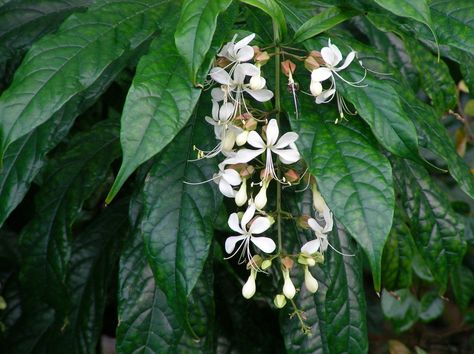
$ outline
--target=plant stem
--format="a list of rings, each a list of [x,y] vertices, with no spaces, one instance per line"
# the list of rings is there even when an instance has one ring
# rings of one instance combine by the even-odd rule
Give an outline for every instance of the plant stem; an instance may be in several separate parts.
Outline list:
[[[275,20],[273,20],[274,41],[275,49],[275,99],[276,119],[278,123],[278,126],[280,126],[280,113],[281,109],[280,92],[280,46],[279,44],[280,40],[279,35],[278,26]],[[281,184],[277,183],[276,209],[277,213],[277,226],[278,248],[278,253],[282,253],[282,240],[281,217],[281,197],[282,191]],[[277,159],[277,170],[278,178],[281,179],[281,171],[279,167],[279,159]]]

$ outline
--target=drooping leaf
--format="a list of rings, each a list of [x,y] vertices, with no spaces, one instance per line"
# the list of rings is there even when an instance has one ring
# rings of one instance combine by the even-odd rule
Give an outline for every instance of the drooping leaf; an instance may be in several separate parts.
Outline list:
[[[239,0],[242,2],[247,4],[258,8],[263,11],[272,18],[272,20],[276,22],[278,29],[279,36],[278,41],[280,41],[286,37],[287,31],[287,26],[285,17],[283,12],[281,8],[275,0]]]
[[[25,0],[21,1],[11,1],[2,5],[0,9],[0,91],[2,91],[9,82],[16,67],[20,62],[23,54],[35,41],[44,35],[56,29],[68,15],[76,11],[80,11],[85,9],[94,1],[90,0],[82,0],[71,2],[63,0],[50,0],[44,1]]]
[[[315,36],[330,29],[335,26],[349,19],[357,14],[357,12],[345,9],[341,9],[337,7],[332,7],[321,12],[310,19],[300,26],[296,32],[293,40],[296,42],[301,42],[307,39]]]
[[[420,304],[414,295],[407,289],[401,289],[392,293],[385,290],[382,293],[382,298],[381,302],[384,315],[393,325],[397,332],[402,332],[411,328],[418,320],[420,312]]]
[[[416,249],[410,230],[401,218],[401,214],[396,207],[395,209],[394,224],[384,249],[382,261],[382,277],[383,287],[388,290],[395,290],[403,288],[407,288],[411,286],[412,278],[412,262]]]
[[[172,30],[168,29],[166,33],[152,43],[149,53],[141,59],[133,82],[127,97],[122,115],[121,132],[121,142],[123,153],[122,165],[106,201],[108,203],[113,199],[127,179],[138,166],[160,152],[176,135],[184,126],[188,120],[201,94],[201,90],[194,87],[186,72],[182,70],[184,63],[176,48]]]
[[[292,271],[293,281],[297,286],[301,284],[301,291],[295,296],[295,301],[299,309],[303,310],[306,324],[311,327],[312,336],[303,334],[298,320],[294,317],[290,319],[287,314],[292,312],[291,304],[286,304],[287,310],[282,310],[280,321],[287,351],[289,353],[334,353],[345,352],[349,348],[358,353],[364,353],[368,351],[368,343],[365,312],[366,307],[363,284],[362,271],[362,254],[346,232],[340,227],[335,227],[333,232],[328,235],[328,239],[334,248],[343,253],[350,256],[343,256],[330,249],[326,251],[324,264],[309,269],[319,283],[318,291],[312,295],[303,285],[302,272],[295,276],[298,267]],[[285,242],[289,252],[297,253],[304,242],[311,240],[315,236],[310,232],[301,232],[292,224],[285,224]],[[310,214],[312,210],[310,193],[306,193],[302,201],[298,201],[298,206],[294,204],[296,200],[286,193],[284,199],[290,206],[284,206],[296,214]]]
[[[65,283],[71,251],[71,228],[85,200],[89,198],[104,181],[109,171],[109,166],[119,155],[118,122],[110,121],[104,121],[94,126],[92,130],[76,136],[71,142],[67,151],[49,165],[44,175],[44,182],[35,200],[35,214],[22,232],[21,241],[21,248],[23,260],[21,272],[21,279],[23,287],[29,291],[34,292],[35,296],[50,305],[61,313],[67,310],[69,301],[66,290]]]
[[[410,222],[410,226],[418,250],[424,259],[431,272],[443,291],[445,290],[450,269],[459,265],[465,252],[466,244],[462,237],[463,225],[458,216],[451,208],[448,198],[437,184],[431,178],[424,168],[409,161],[405,160],[396,162],[394,169],[398,186],[401,191],[402,200]]]
[[[125,248],[120,260],[119,283],[119,324],[117,328],[117,353],[164,353],[187,352],[207,352],[212,345],[212,320],[213,316],[212,285],[212,274],[208,272],[202,275],[190,300],[190,307],[195,307],[196,316],[191,319],[196,325],[195,329],[203,338],[197,341],[185,332],[170,306],[162,289],[156,285],[152,272],[146,261],[145,252],[141,236],[139,232],[132,235]]]
[[[186,65],[191,75],[192,82],[196,84],[196,75],[200,67],[204,62],[206,54],[210,49],[213,36],[216,29],[218,15],[224,11],[231,4],[232,0],[186,0],[183,4],[180,17],[175,35],[176,48],[183,58]]]
[[[419,316],[422,321],[427,322],[431,321],[437,318],[442,314],[444,307],[444,303],[440,296],[435,292],[428,292],[422,296],[420,303],[420,312]]]
[[[208,180],[216,170],[216,163],[212,158],[194,162],[189,161],[193,156],[193,147],[209,143],[209,128],[202,118],[206,108],[194,114],[193,120],[173,141],[154,164],[146,179],[143,189],[143,197],[144,205],[140,223],[147,256],[158,286],[165,292],[169,304],[184,327],[186,325],[187,311],[187,300],[201,273],[207,258],[213,234],[213,224],[220,202],[220,197],[212,184],[189,185],[185,182],[196,182]],[[207,104],[203,106],[209,108]]]
[[[318,187],[326,202],[338,220],[342,223],[361,246],[367,256],[371,266],[376,290],[381,288],[381,260],[385,241],[391,228],[394,206],[394,196],[390,164],[386,158],[373,146],[374,142],[367,139],[364,134],[357,130],[352,122],[346,126],[334,124],[334,119],[337,114],[333,111],[318,112],[311,101],[301,96],[301,110],[299,120],[294,117],[291,98],[287,97],[284,101],[284,106],[291,117],[291,123],[293,130],[299,134],[300,138],[297,143],[310,171],[316,178]]]
[[[154,35],[157,29],[156,22],[169,11],[165,5],[169,1],[105,0],[100,0],[85,13],[75,14],[68,18],[56,33],[43,38],[36,43],[28,53],[16,74],[12,84],[0,98],[0,114],[3,118],[0,123],[1,140],[0,147],[0,154],[3,158],[5,151],[9,145],[49,120],[69,102],[74,101],[76,105],[80,105],[86,91],[99,80],[104,70],[116,60]]]

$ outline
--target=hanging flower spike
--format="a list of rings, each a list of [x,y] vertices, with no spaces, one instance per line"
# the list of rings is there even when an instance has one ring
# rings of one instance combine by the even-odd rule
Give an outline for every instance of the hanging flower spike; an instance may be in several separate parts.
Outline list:
[[[218,184],[220,192],[225,196],[230,198],[234,198],[237,192],[232,188],[241,184],[242,182],[241,178],[239,174],[236,170],[230,168],[224,169],[224,165],[221,163],[219,166],[219,172],[216,179],[214,181]]]
[[[336,94],[340,117],[343,118],[345,113],[352,114],[349,110],[343,98],[338,96],[335,77],[336,76],[344,82],[355,87],[365,87],[365,85],[359,85],[365,78],[365,76],[360,80],[353,82],[348,81],[337,73],[347,68],[351,64],[355,57],[356,53],[355,51],[351,51],[346,58],[341,66],[336,66],[341,62],[343,57],[338,47],[332,44],[329,38],[327,47],[322,48],[321,53],[322,58],[324,61],[324,66],[314,69],[311,74],[311,79],[310,90],[312,95],[316,97],[316,103],[319,104],[330,102]],[[328,79],[331,79],[331,85],[329,89],[323,90],[321,83]]]
[[[243,250],[239,259],[240,262],[249,261],[253,265],[251,252],[250,251],[250,242],[251,242],[262,251],[266,253],[272,253],[276,248],[276,243],[270,238],[261,236],[259,237],[252,236],[255,234],[260,234],[268,230],[271,225],[270,220],[266,217],[257,217],[247,229],[247,225],[255,215],[256,208],[254,204],[250,204],[239,222],[239,218],[237,213],[232,213],[229,217],[228,224],[231,229],[240,235],[228,237],[225,242],[225,249],[228,254],[232,254],[228,258],[232,257],[241,249]],[[236,248],[236,244],[240,242],[240,245]]]
[[[247,162],[266,152],[266,165],[264,177],[265,179],[269,176],[276,180],[280,181],[277,176],[275,170],[272,155],[273,152],[280,157],[280,161],[284,164],[291,164],[296,162],[300,159],[300,155],[294,143],[298,138],[298,134],[291,132],[287,132],[279,138],[279,130],[277,122],[275,119],[271,119],[266,130],[266,138],[267,142],[265,143],[262,138],[256,131],[250,131],[247,141],[250,145],[257,149],[243,149],[239,150],[234,158],[237,163]]]

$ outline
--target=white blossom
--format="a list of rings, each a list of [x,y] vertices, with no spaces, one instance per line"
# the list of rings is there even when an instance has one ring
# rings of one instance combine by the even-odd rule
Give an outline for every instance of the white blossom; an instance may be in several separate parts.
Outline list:
[[[225,169],[223,164],[219,164],[219,173],[215,177],[214,181],[218,184],[220,192],[225,196],[231,198],[235,198],[236,192],[232,187],[240,185],[242,181],[240,175],[236,170],[229,168]]]
[[[232,63],[238,62],[236,63],[246,62],[252,59],[254,55],[254,51],[252,47],[248,45],[255,37],[255,33],[253,33],[236,42],[237,35],[234,36],[232,40],[224,45],[221,50],[217,56],[224,57]]]
[[[327,207],[323,214],[325,224],[323,228],[313,217],[308,220],[308,224],[315,234],[316,239],[310,241],[304,244],[301,249],[301,252],[309,256],[317,252],[325,252],[328,246],[327,234],[332,231],[333,227],[333,219],[332,212]]]

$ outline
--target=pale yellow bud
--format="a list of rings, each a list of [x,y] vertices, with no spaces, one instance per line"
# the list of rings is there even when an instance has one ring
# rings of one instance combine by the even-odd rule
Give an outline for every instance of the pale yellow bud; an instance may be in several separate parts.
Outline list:
[[[254,75],[256,76],[252,76],[249,82],[249,85],[252,90],[259,90],[264,88],[266,84],[266,80],[262,77],[258,75]]]
[[[283,293],[287,298],[291,300],[295,296],[296,292],[296,289],[290,278],[289,272],[286,268],[283,272],[284,280]]]
[[[274,299],[274,303],[276,307],[280,309],[282,308],[286,305],[287,301],[284,295],[282,294],[277,294]]]
[[[242,289],[242,294],[244,298],[249,299],[255,294],[256,290],[256,271],[253,269],[251,269],[251,273],[247,281],[244,285]]]
[[[249,133],[249,131],[245,130],[243,131],[237,135],[236,139],[236,143],[238,146],[242,146],[246,144]]]
[[[310,88],[311,94],[316,97],[317,96],[321,94],[323,89],[321,83],[317,81],[311,81]]]
[[[226,133],[224,140],[222,142],[222,150],[225,151],[231,151],[233,148],[235,143],[236,137],[235,133],[232,131],[228,130]]]
[[[258,210],[260,210],[264,208],[267,202],[267,197],[266,193],[267,189],[267,185],[264,183],[262,187],[259,192],[255,198],[255,205]]]
[[[272,263],[272,261],[268,259],[266,260],[264,260],[261,265],[261,269],[264,270],[265,270],[271,267]]]
[[[244,179],[238,191],[235,196],[235,202],[238,207],[242,206],[246,203],[247,199],[247,186],[246,179]]]
[[[308,268],[309,267],[304,267],[304,282],[305,286],[309,292],[314,293],[318,290],[318,284],[317,280],[313,277]]]

